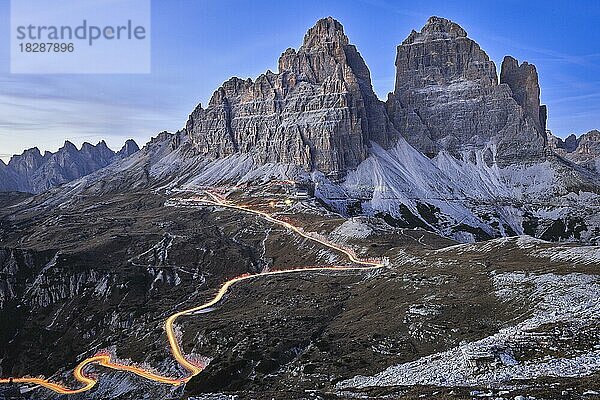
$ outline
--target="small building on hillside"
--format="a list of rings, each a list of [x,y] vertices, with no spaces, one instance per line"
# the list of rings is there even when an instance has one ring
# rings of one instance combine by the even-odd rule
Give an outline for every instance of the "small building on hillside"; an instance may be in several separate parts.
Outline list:
[[[304,182],[296,182],[294,186],[293,193],[293,195],[296,199],[301,200],[309,199],[310,197],[314,195],[314,189],[311,185]]]

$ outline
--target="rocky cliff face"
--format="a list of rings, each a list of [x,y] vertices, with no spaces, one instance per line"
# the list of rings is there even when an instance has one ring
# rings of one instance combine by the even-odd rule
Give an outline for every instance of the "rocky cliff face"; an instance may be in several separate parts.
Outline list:
[[[120,159],[128,157],[133,154],[137,152],[140,149],[136,142],[132,139],[128,139],[124,144],[122,148],[116,153],[116,156]]]
[[[578,137],[573,134],[569,135],[565,140],[549,134],[549,147],[556,153],[565,158],[589,169],[600,173],[600,131],[593,130]]]
[[[13,156],[7,165],[0,167],[0,191],[18,191],[34,193],[39,193],[89,174],[107,166],[113,162],[127,157],[140,150],[134,140],[128,140],[120,151],[115,152],[108,148],[104,140],[94,146],[86,142],[79,151],[71,142],[67,141],[56,153],[46,152],[43,156],[37,148],[28,149],[23,154]]]
[[[297,50],[289,49],[280,56],[278,73],[266,72],[254,81],[232,78],[214,93],[206,110],[199,105],[190,116],[186,128],[196,148],[207,157],[218,158],[238,153],[251,153],[259,163],[290,163],[300,165],[309,171],[318,170],[334,177],[342,177],[348,169],[354,168],[367,157],[369,142],[374,141],[387,148],[392,143],[396,134],[386,115],[384,105],[373,92],[369,72],[364,61],[354,46],[350,44],[340,23],[330,17],[318,21],[306,34],[303,45]]]
[[[387,105],[388,112],[395,126],[414,148],[431,157],[445,150],[459,159],[473,158],[476,151],[483,152],[488,163],[497,163],[501,166],[543,160],[545,153],[545,135],[540,118],[539,91],[535,69],[525,63],[521,68],[507,61],[502,73],[503,81],[499,84],[494,64],[476,42],[468,38],[466,31],[452,21],[432,16],[420,32],[413,31],[397,50],[396,66],[397,70],[395,90],[388,98]]]
[[[510,87],[514,99],[523,109],[527,117],[534,122],[537,131],[541,134],[545,133],[547,114],[546,106],[540,105],[540,89],[537,71],[534,65],[524,62],[520,66],[517,60],[507,55],[503,60],[500,77],[500,83],[505,83]]]

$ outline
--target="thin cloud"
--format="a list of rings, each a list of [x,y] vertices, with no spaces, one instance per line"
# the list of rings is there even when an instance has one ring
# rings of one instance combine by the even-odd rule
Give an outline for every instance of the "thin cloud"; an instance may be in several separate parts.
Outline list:
[[[41,150],[54,150],[61,146],[68,137],[79,141],[92,139],[96,141],[106,139],[118,144],[131,137],[147,139],[162,130],[178,130],[184,123],[186,118],[167,111],[158,111],[155,106],[146,108],[135,106],[129,107],[91,102],[59,99],[43,98],[35,101],[35,111],[32,110],[30,101],[19,97],[0,95],[0,133],[0,148],[4,154],[13,153],[17,154],[28,148],[37,147]]]
[[[589,94],[581,95],[568,96],[560,97],[551,101],[553,104],[557,104],[571,102],[585,100],[596,99],[600,99],[600,93],[593,93]]]
[[[589,67],[596,67],[597,65],[594,61],[595,59],[600,58],[600,53],[593,53],[581,55],[576,55],[559,52],[551,49],[524,45],[521,43],[505,37],[497,35],[490,35],[482,34],[481,38],[502,44],[511,49],[517,49],[544,55],[548,57],[547,60],[563,63]]]

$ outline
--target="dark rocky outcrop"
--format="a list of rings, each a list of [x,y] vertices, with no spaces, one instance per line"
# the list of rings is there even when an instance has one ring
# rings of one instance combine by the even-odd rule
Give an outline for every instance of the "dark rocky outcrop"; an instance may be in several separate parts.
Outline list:
[[[255,81],[232,78],[214,93],[206,110],[199,105],[190,116],[186,127],[196,148],[209,158],[217,158],[237,153],[252,153],[260,163],[276,162],[291,163],[303,166],[307,170],[318,170],[335,177],[342,177],[348,169],[354,168],[367,157],[369,142],[373,140],[386,148],[393,140],[395,133],[386,115],[383,103],[378,100],[372,89],[369,71],[364,61],[354,46],[350,44],[339,22],[330,17],[318,21],[305,36],[303,45],[297,50],[288,49],[280,56],[278,73],[268,72],[258,77]]]
[[[109,148],[103,140],[95,146],[85,142],[79,151],[74,144],[68,141],[57,152],[53,153],[46,151],[43,156],[37,148],[28,149],[21,154],[13,156],[7,165],[0,167],[0,191],[17,191],[33,193],[39,193],[82,177],[105,167],[113,162],[127,157],[140,150],[134,140],[128,140],[120,151],[115,152]]]
[[[132,139],[128,139],[120,150],[116,153],[117,157],[121,159],[129,156],[135,153],[140,150],[140,149],[136,142]]]
[[[523,109],[527,115],[535,124],[538,132],[544,133],[546,126],[546,111],[545,106],[540,106],[540,88],[538,80],[538,75],[534,65],[524,62],[520,66],[516,59],[510,56],[506,56],[503,60],[500,77],[500,83],[506,83],[510,88],[513,94],[513,98]]]
[[[600,157],[600,131],[596,130],[593,130],[579,137],[577,148],[575,150],[576,153],[578,153],[579,157],[583,159],[589,159],[596,158]]]
[[[395,126],[413,146],[431,158],[441,151],[447,151],[459,159],[469,158],[472,151],[491,151],[495,162],[502,166],[524,162],[533,162],[543,159],[545,154],[545,133],[541,129],[539,99],[539,89],[535,72],[519,70],[513,74],[507,74],[507,80],[514,86],[515,95],[508,84],[499,84],[495,65],[477,43],[467,37],[465,30],[453,22],[443,18],[431,17],[420,32],[413,31],[397,50],[396,66],[397,70],[395,89],[388,97],[387,106],[388,112]],[[522,83],[528,83],[531,87],[519,88]],[[523,100],[522,106],[516,99]]]
[[[585,167],[593,171],[600,172],[600,131],[593,130],[578,137],[572,134],[563,140],[549,133],[549,146],[554,152],[567,159]]]

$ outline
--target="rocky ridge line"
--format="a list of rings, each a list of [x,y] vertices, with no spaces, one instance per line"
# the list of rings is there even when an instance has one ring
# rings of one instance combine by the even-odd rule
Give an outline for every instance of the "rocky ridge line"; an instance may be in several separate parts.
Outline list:
[[[103,140],[96,145],[85,142],[79,150],[74,144],[68,141],[55,153],[47,151],[42,155],[37,147],[26,150],[20,155],[13,156],[7,164],[0,163],[0,191],[14,191],[34,193],[40,193],[49,189],[82,177],[105,167],[114,162],[125,158],[137,152],[139,148],[135,141],[130,139],[126,141],[123,147],[117,152],[112,151]]]

